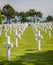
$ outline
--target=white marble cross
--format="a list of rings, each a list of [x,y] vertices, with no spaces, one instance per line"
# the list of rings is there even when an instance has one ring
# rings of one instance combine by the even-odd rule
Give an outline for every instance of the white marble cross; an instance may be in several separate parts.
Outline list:
[[[18,45],[18,37],[17,30],[15,30],[15,41],[14,46],[17,47]]]
[[[6,47],[6,60],[9,61],[10,61],[10,48],[13,47],[13,46],[10,41],[10,37],[8,36],[6,36],[6,42],[4,42],[4,47]]]
[[[37,37],[39,33],[37,29],[37,27],[34,32],[35,38],[36,42],[37,41]]]
[[[48,37],[51,37],[51,30],[52,30],[51,26],[48,26]]]
[[[36,36],[37,42],[37,49],[40,50],[41,49],[40,44],[41,37],[42,38],[44,38],[40,35],[40,31],[38,31],[38,35]]]
[[[12,34],[12,27],[13,26],[9,25],[10,34]]]
[[[7,29],[5,25],[4,28],[5,38],[7,35]]]
[[[21,35],[23,35],[23,29],[21,27],[20,33],[21,31]]]
[[[22,34],[18,33],[18,37],[21,41],[21,35]]]

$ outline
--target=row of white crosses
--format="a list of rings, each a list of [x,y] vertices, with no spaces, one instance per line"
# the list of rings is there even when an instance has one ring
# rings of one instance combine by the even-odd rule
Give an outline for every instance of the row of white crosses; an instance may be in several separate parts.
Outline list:
[[[51,37],[51,33],[52,27],[52,23],[36,23],[35,25],[36,27],[42,29],[46,34],[47,32],[48,29],[48,37]]]
[[[7,36],[7,32],[6,34],[7,30],[5,25],[5,29],[4,27],[5,31],[6,42],[4,43],[4,47],[6,47],[6,60],[9,61],[10,61],[10,48],[13,47],[12,43],[10,41],[10,36]],[[19,37],[18,32],[19,31],[15,30],[14,39],[15,39],[14,46],[17,47],[18,47],[18,39]],[[28,24],[23,24],[23,32],[28,26]]]
[[[50,24],[47,24],[48,36],[49,37],[51,37],[51,31],[52,29]]]
[[[41,38],[44,38],[40,35],[40,31],[36,30],[38,29],[34,27],[34,24],[31,24],[32,30],[33,30],[35,39],[37,43],[37,50],[41,50],[40,43]]]
[[[46,33],[48,29],[48,37],[51,37],[52,23],[35,23],[34,25],[34,23],[31,25],[33,30],[34,34],[37,44],[37,49],[40,50],[41,49],[40,45],[40,41],[42,37],[43,38],[40,34],[40,31],[37,30],[37,28],[40,28]]]
[[[17,48],[18,44],[18,38],[21,39],[21,33],[23,36],[23,33],[22,32],[26,29],[26,25],[22,26],[20,29],[19,27],[19,32],[20,32],[19,34],[17,30],[15,30],[15,36],[14,34],[15,38],[15,45]],[[27,26],[28,26],[28,25],[27,24]]]

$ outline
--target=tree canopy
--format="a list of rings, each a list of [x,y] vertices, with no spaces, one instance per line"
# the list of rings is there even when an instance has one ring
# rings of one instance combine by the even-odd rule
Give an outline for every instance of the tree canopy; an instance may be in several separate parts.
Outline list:
[[[27,21],[31,22],[32,21],[31,16],[33,18],[33,22],[35,22],[35,16],[37,16],[37,22],[39,20],[38,17],[41,18],[42,17],[42,13],[39,11],[35,11],[35,9],[30,9],[30,10],[25,12],[23,11],[19,12],[14,10],[14,8],[10,5],[8,4],[4,6],[2,10],[2,12],[7,18],[8,23],[10,23],[10,19],[13,18],[15,17],[13,16],[18,16],[19,17],[21,22],[27,22]],[[30,19],[26,18],[29,17],[30,17]]]
[[[36,17],[38,22],[39,19],[37,17],[41,18],[43,14],[39,11],[35,11],[35,9],[31,9],[28,11],[30,18],[30,20],[32,16],[33,18],[34,23],[35,21],[35,17]]]
[[[53,21],[53,17],[50,15],[48,15],[46,19],[48,21]]]
[[[19,16],[21,23],[24,22],[28,22],[27,16],[28,16],[26,12],[22,12],[22,10],[19,14]]]
[[[7,21],[8,19],[10,24],[10,20],[12,17],[13,19],[15,15],[15,11],[11,5],[8,4],[4,6],[2,10],[3,14],[7,17]]]

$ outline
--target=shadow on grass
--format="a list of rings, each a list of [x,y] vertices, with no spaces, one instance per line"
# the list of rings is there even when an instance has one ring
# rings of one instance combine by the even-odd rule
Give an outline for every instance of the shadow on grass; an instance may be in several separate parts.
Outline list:
[[[25,50],[28,51],[35,51],[33,50]]]
[[[0,62],[0,65],[53,65],[53,49],[52,51],[42,52],[29,53],[26,53],[25,55],[18,57],[20,58],[16,57],[16,60],[12,61],[9,62],[5,61]]]

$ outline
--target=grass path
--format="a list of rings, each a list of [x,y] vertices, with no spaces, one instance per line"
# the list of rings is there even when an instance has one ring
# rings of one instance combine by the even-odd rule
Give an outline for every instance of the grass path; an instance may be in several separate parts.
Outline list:
[[[16,56],[24,55],[25,53],[32,53],[35,52],[35,49],[36,49],[36,44],[34,39],[34,35],[33,34],[32,28],[30,26],[25,30],[24,34],[23,34],[22,39],[18,41],[19,43],[18,43],[18,48],[13,48],[11,54],[13,53],[13,55],[12,56],[14,57],[15,54]],[[16,51],[15,50],[16,50]],[[15,51],[15,52],[14,51]],[[13,52],[14,52],[14,53]]]

